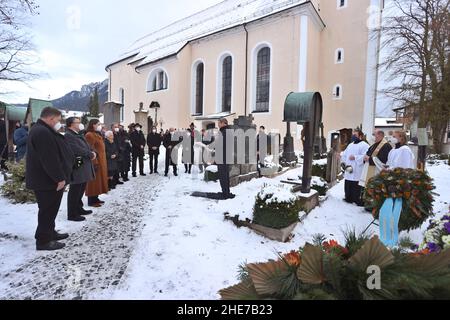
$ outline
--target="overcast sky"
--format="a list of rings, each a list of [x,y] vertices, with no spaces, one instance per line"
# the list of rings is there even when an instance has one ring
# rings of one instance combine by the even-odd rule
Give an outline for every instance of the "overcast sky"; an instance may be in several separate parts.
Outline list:
[[[107,74],[104,69],[106,65],[120,55],[133,41],[146,34],[163,27],[170,23],[195,13],[210,6],[221,2],[221,0],[167,0],[163,1],[149,0],[132,0],[122,1],[100,0],[38,0],[39,6],[39,15],[32,18],[30,31],[33,35],[37,52],[40,62],[34,66],[41,75],[41,79],[33,81],[26,85],[9,83],[7,88],[2,89],[13,93],[1,98],[8,103],[22,103],[27,102],[29,97],[45,99],[50,98],[55,99],[73,90],[79,90],[82,85],[107,79]]]
[[[2,88],[3,92],[7,91],[12,93],[0,98],[7,103],[26,103],[29,97],[44,99],[56,99],[73,90],[80,90],[81,86],[88,83],[101,81],[107,78],[107,74],[104,69],[106,65],[115,59],[137,39],[170,23],[207,8],[223,0],[167,0],[163,1],[149,0],[128,0],[124,1],[98,0],[37,0],[40,6],[38,15],[31,19],[30,31],[33,36],[39,61],[34,67],[41,75],[39,79],[26,84],[7,83],[7,87]],[[378,112],[383,113],[391,108],[391,103],[380,95],[378,103]]]

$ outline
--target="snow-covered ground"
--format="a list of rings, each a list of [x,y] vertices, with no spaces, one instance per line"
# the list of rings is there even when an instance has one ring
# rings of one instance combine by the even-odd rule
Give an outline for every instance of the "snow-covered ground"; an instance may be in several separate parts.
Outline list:
[[[238,229],[230,222],[223,221],[225,212],[245,218],[251,216],[255,197],[265,183],[278,183],[282,180],[300,175],[301,169],[294,169],[274,179],[263,178],[244,183],[232,189],[236,199],[218,202],[189,196],[193,191],[220,192],[219,183],[205,183],[202,175],[195,172],[191,175],[184,174],[184,167],[179,166],[180,177],[149,176],[136,178],[103,198],[108,204],[83,223],[79,224],[66,222],[66,197],[57,220],[58,229],[72,234],[74,239],[62,253],[38,253],[34,251],[34,233],[37,217],[37,205],[13,205],[0,197],[0,298],[21,298],[28,297],[21,286],[30,286],[39,291],[36,281],[40,272],[53,272],[50,282],[59,290],[53,295],[50,289],[43,290],[46,294],[32,298],[57,298],[61,299],[82,298],[111,299],[218,299],[218,290],[239,282],[236,278],[238,266],[245,262],[256,262],[276,258],[277,252],[287,252],[300,247],[318,233],[343,242],[343,231],[353,227],[362,232],[370,223],[373,217],[362,209],[342,201],[344,196],[343,185],[339,184],[330,190],[328,199],[312,212],[294,231],[295,237],[290,243],[283,244],[266,239],[245,228]],[[440,194],[434,206],[439,217],[448,212],[450,199],[450,166],[441,163],[428,168],[438,188],[436,192]],[[77,276],[89,280],[90,286],[77,282],[82,288],[73,294],[60,292],[67,290],[65,269],[45,270],[50,261],[62,261],[63,265],[79,262],[88,268]],[[114,277],[115,273],[121,273],[112,284],[99,276],[92,276],[89,269],[91,262],[99,270],[112,259],[119,262],[106,269]],[[422,241],[422,230],[415,230],[408,235],[418,244]],[[126,221],[137,212],[132,229]],[[91,239],[87,246],[79,248],[83,243],[83,238]],[[103,231],[108,234],[109,240],[98,235]],[[107,251],[116,252],[108,261]],[[163,159],[160,159],[160,172],[162,172]],[[125,235],[119,234],[123,225]],[[377,230],[373,227],[370,231],[376,234]],[[98,242],[99,249],[91,244]],[[129,235],[131,229],[135,234]]]

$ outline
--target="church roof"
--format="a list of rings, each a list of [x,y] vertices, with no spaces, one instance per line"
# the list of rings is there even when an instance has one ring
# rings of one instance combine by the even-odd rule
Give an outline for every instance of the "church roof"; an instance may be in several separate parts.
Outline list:
[[[308,0],[226,0],[220,3],[200,12],[171,24],[161,29],[151,33],[137,40],[114,62],[110,65],[129,59],[131,63],[135,62],[139,65],[145,65],[178,53],[181,49],[191,41],[237,26],[254,21],[297,6],[309,2]]]

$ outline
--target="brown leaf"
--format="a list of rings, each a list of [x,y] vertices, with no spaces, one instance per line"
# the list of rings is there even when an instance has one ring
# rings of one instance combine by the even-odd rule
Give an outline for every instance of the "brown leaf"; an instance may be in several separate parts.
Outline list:
[[[425,255],[415,256],[411,256],[407,258],[407,264],[413,266],[416,271],[420,272],[424,272],[430,275],[441,273],[450,267],[450,248],[440,253],[433,253]]]
[[[381,269],[390,265],[394,263],[394,257],[390,251],[385,247],[377,237],[373,237],[371,240],[367,241],[359,251],[349,259],[349,263],[351,267],[358,269],[365,272],[369,266],[377,266],[381,268]]]
[[[248,264],[247,267],[248,272],[252,280],[257,293],[260,295],[270,295],[278,293],[279,287],[279,281],[275,278],[284,271],[288,270],[286,263],[282,261],[271,261],[266,263],[252,264]]]
[[[321,247],[316,247],[307,243],[302,254],[302,263],[299,268],[297,274],[298,278],[304,283],[309,284],[320,284],[324,282],[323,267],[323,253]]]
[[[253,284],[250,280],[247,280],[236,285],[219,291],[222,300],[252,300],[259,299],[258,295]]]

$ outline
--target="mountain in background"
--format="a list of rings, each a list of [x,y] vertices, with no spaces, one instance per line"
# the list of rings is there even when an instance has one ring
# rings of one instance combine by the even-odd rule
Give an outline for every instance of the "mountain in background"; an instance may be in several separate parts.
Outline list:
[[[81,91],[73,91],[67,94],[60,98],[51,101],[54,107],[64,111],[77,111],[88,112],[89,97],[94,94],[95,88],[98,87],[99,105],[101,106],[107,101],[108,97],[108,79],[101,82],[96,82],[85,85],[82,86]],[[19,107],[27,107],[29,104],[12,104]]]
[[[53,106],[61,110],[75,111],[79,111],[88,112],[89,97],[94,94],[95,88],[98,87],[99,103],[100,106],[106,102],[108,98],[108,78],[102,82],[98,82],[92,83],[82,86],[81,91],[73,91],[69,93],[58,99],[52,100]]]

